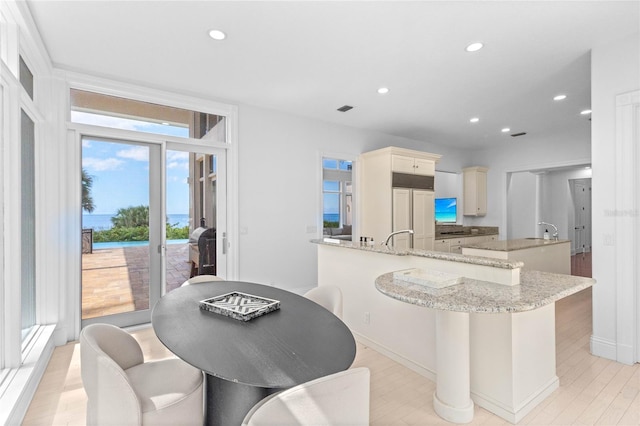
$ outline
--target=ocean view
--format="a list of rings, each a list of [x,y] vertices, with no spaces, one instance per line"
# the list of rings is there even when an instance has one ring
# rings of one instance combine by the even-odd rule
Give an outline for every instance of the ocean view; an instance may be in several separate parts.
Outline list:
[[[115,214],[82,214],[82,228],[86,229],[91,228],[96,231],[101,230],[111,229],[112,225],[111,218],[115,216]],[[189,214],[167,214],[169,224],[179,227],[189,226]]]
[[[340,220],[340,216],[339,213],[324,213],[323,216],[323,220],[326,221],[333,222],[337,222]]]

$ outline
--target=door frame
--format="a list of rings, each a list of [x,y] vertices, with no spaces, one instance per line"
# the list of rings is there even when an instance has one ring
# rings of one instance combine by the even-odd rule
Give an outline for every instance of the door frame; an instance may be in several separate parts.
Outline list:
[[[591,182],[592,178],[579,178],[575,179],[569,179],[569,183],[573,200],[573,209],[574,209],[572,221],[574,234],[573,247],[572,255],[590,252],[592,251],[592,227],[591,220],[592,214],[591,210],[592,206],[591,191]],[[577,189],[579,184],[584,184],[588,189],[588,201],[587,205],[588,207],[586,223],[587,227],[583,229],[582,239],[583,247],[578,247],[578,242],[575,236],[576,226],[578,214],[577,205],[577,200],[578,196]]]
[[[217,255],[216,262],[216,275],[226,278],[229,278],[229,262],[228,213],[229,209],[227,205],[228,197],[228,179],[227,150],[212,146],[204,146],[200,144],[167,142],[162,145],[164,145],[162,152],[164,158],[167,150],[212,155],[218,156],[217,165],[218,169],[217,173],[220,177],[216,190],[216,196],[218,200],[225,200],[222,209],[216,208],[216,251]],[[166,191],[166,158],[162,159],[163,197]],[[198,227],[198,218],[194,217],[194,221],[193,225],[194,229]],[[163,284],[162,295],[165,291],[166,279],[162,279]],[[162,205],[166,210],[166,202]],[[223,262],[219,262],[222,257]]]
[[[229,171],[229,148],[228,144],[133,131],[75,123],[68,123],[68,139],[77,149],[78,155],[75,169],[72,174],[75,178],[72,184],[76,188],[73,205],[77,213],[72,215],[74,220],[69,221],[71,234],[76,235],[81,228],[81,197],[80,178],[82,159],[81,149],[82,139],[86,137],[91,137],[103,140],[126,141],[158,147],[160,165],[158,178],[160,182],[159,188],[160,196],[158,201],[160,205],[159,214],[166,216],[165,196],[166,186],[166,149],[212,154],[224,153],[226,159],[224,171],[227,175]],[[112,319],[111,323],[120,326],[127,326],[126,317],[98,317],[94,320],[83,320],[81,315],[82,305],[81,283],[82,273],[80,237],[77,244],[71,244],[70,247],[76,247],[72,255],[75,270],[69,284],[69,303],[67,312],[71,312],[76,323],[74,333],[77,338],[82,327],[93,322],[108,322],[104,319]],[[227,239],[217,239],[217,249],[221,251],[223,242],[227,244],[225,268],[227,279],[234,279],[237,274],[237,248],[230,244],[229,220],[232,211],[237,211],[235,205],[229,205],[228,195],[232,193],[229,187],[229,175],[224,179],[227,198],[222,216],[227,220],[226,227]],[[166,285],[164,251],[160,265],[160,279],[162,284],[159,288],[158,298],[164,293]],[[162,225],[160,232],[160,244],[164,247],[166,243],[166,230]],[[150,285],[150,307],[148,311],[149,319],[153,299]],[[136,320],[138,324],[150,322]],[[145,311],[139,311],[141,317]]]
[[[211,114],[226,117],[226,143],[165,136],[161,136],[164,141],[189,144],[202,147],[216,147],[226,151],[227,167],[227,197],[226,208],[228,245],[227,250],[227,280],[237,279],[239,275],[239,247],[237,243],[239,234],[238,213],[238,157],[239,151],[238,128],[238,106],[213,100],[150,88],[139,85],[106,79],[72,71],[65,71],[58,75],[57,93],[62,100],[58,114],[59,122],[66,122],[66,128],[59,133],[60,140],[67,140],[67,146],[62,148],[65,154],[59,158],[61,177],[60,201],[65,213],[61,219],[60,234],[60,249],[63,254],[64,264],[60,268],[59,281],[66,283],[61,289],[60,306],[55,307],[55,311],[60,313],[59,332],[66,337],[66,341],[78,339],[81,323],[79,306],[80,302],[79,284],[81,267],[79,263],[80,257],[75,255],[81,251],[81,241],[76,234],[81,225],[81,192],[80,183],[81,154],[76,133],[91,134],[94,129],[106,130],[96,126],[83,125],[70,122],[70,88],[83,90]],[[109,129],[119,138],[133,138],[137,140],[156,142],[158,135],[147,134],[116,129]]]

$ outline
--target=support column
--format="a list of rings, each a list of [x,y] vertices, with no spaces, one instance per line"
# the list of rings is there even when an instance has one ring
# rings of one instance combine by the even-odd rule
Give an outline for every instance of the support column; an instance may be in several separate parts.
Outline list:
[[[435,412],[445,420],[455,423],[467,423],[472,421],[474,413],[474,404],[470,397],[470,357],[469,314],[465,312],[442,311],[438,310],[436,314],[436,351],[437,373],[437,386],[433,401]]]

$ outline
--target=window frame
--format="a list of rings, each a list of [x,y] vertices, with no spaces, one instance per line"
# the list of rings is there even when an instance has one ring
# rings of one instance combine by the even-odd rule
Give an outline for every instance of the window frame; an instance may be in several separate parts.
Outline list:
[[[346,199],[347,195],[351,195],[352,199],[352,208],[351,217],[352,235],[356,235],[358,223],[356,212],[356,206],[357,200],[355,195],[356,191],[357,165],[356,159],[352,154],[336,153],[320,153],[319,156],[319,212],[319,219],[318,219],[320,235],[324,235],[324,193],[325,195],[324,184],[325,181],[338,181],[340,194],[340,210],[339,227],[344,226],[344,221],[346,217]],[[336,160],[336,168],[324,168],[325,160]],[[351,162],[351,170],[340,169],[340,166],[342,162]],[[351,193],[346,193],[346,183],[351,182]],[[332,194],[336,191],[330,191]]]

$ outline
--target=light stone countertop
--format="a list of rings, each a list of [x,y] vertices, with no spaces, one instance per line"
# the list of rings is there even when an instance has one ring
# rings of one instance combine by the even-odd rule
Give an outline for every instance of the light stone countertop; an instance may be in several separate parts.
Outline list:
[[[472,244],[466,244],[462,247],[468,248],[507,252],[545,246],[566,243],[570,243],[570,240],[557,240],[551,239],[547,240],[540,238],[523,238],[525,239],[501,240]]]
[[[406,256],[408,255],[455,262],[506,269],[513,269],[522,268],[525,264],[521,261],[495,259],[477,256],[471,256],[453,253],[408,249],[397,249],[385,246],[378,243],[372,246],[362,246],[357,243],[349,241],[333,240],[336,242],[328,242],[323,239],[315,239],[310,242],[317,244],[378,253],[399,256]]]
[[[382,293],[392,298],[408,303],[435,309],[460,312],[487,313],[515,313],[533,310],[549,304],[587,288],[595,284],[595,279],[537,271],[522,270],[520,278],[520,285],[510,286],[495,283],[464,278],[462,283],[439,289],[392,278],[393,272],[382,275],[375,280],[375,286]]]

